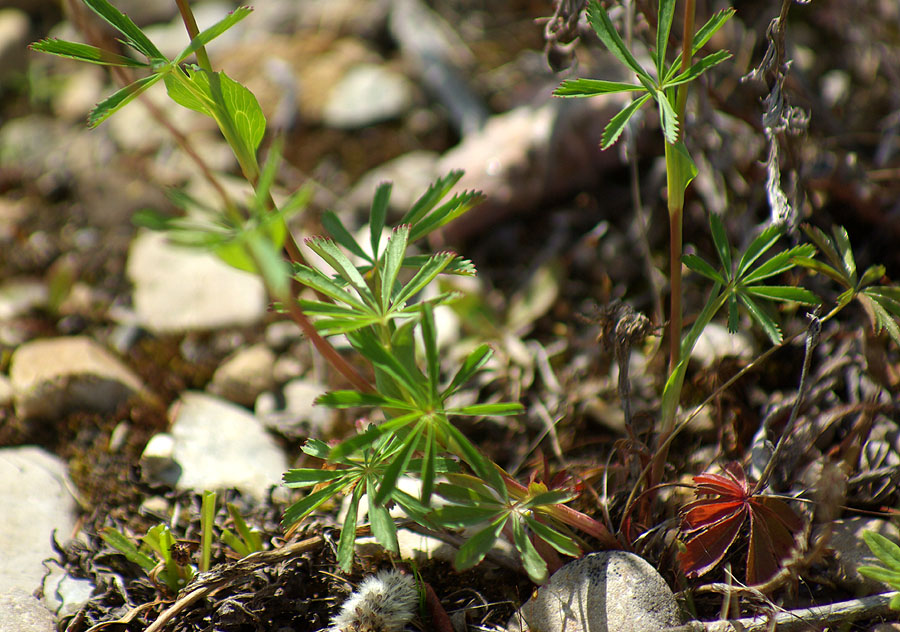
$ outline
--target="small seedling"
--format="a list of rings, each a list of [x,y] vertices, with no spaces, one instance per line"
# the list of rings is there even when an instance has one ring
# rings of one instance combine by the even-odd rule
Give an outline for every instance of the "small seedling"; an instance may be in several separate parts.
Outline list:
[[[888,584],[892,589],[900,591],[900,546],[878,533],[866,530],[862,535],[871,552],[886,566],[877,566],[865,565],[858,567],[859,572],[866,577]],[[900,593],[893,596],[889,604],[892,609],[900,610]]]

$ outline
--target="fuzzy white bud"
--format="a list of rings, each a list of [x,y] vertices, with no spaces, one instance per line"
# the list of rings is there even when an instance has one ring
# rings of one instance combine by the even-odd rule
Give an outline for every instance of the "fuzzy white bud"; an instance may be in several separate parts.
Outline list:
[[[343,604],[339,613],[332,618],[330,632],[401,632],[414,617],[418,600],[418,593],[414,578],[394,570],[386,570],[367,577]]]

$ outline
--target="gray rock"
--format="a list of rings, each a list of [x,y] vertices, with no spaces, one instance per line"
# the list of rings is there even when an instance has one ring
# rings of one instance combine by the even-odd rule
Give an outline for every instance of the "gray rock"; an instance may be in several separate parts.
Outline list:
[[[754,345],[751,337],[745,332],[730,333],[725,326],[716,323],[711,323],[704,328],[691,352],[691,358],[699,362],[705,367],[709,367],[716,362],[726,357],[734,357],[744,359],[750,359],[755,353]]]
[[[74,528],[75,501],[69,490],[73,488],[66,474],[65,464],[54,456],[35,446],[0,448],[0,504],[4,509],[0,514],[0,585],[0,596],[10,595],[17,590],[29,596],[40,585],[44,572],[42,561],[55,556],[51,543],[52,533],[56,531],[60,540],[67,538]],[[9,610],[0,604],[0,630],[27,629],[6,625]],[[11,608],[25,607],[22,601],[17,600],[7,605]]]
[[[305,378],[298,378],[287,383],[283,388],[281,401],[272,393],[263,393],[257,400],[255,407],[256,414],[267,428],[290,437],[296,436],[320,438],[330,436],[333,432],[334,417],[331,410],[314,404],[315,399],[326,392],[327,388],[323,385]]]
[[[0,11],[0,80],[4,80],[17,73],[23,73],[27,67],[27,45],[29,37],[30,27],[28,15],[16,8],[5,8]]]
[[[95,589],[94,583],[88,579],[76,578],[69,576],[64,569],[54,566],[44,580],[43,587],[44,603],[59,618],[63,619],[75,615],[92,596]]]
[[[171,434],[163,432],[155,435],[147,442],[140,458],[141,474],[146,480],[165,484],[175,487],[181,474],[181,469],[174,457],[175,449],[175,439]]]
[[[524,604],[508,625],[509,631],[531,630],[535,632],[584,632],[601,630],[607,632],[656,632],[681,624],[681,616],[673,594],[663,579],[647,561],[634,554],[620,551],[607,551],[587,555],[564,566],[552,575],[548,583],[538,589],[537,595]]]
[[[414,90],[410,81],[404,76],[378,64],[363,63],[352,67],[332,89],[323,111],[323,122],[329,126],[342,129],[354,129],[398,117],[408,110],[412,105]]]
[[[275,354],[264,344],[258,344],[237,351],[226,359],[216,370],[208,387],[209,392],[244,406],[252,406],[260,393],[274,386],[273,367],[276,360]]]
[[[240,407],[215,397],[200,392],[185,392],[170,412],[172,423],[170,431],[174,439],[173,457],[182,470],[175,488],[196,490],[214,490],[234,487],[258,499],[263,499],[271,486],[280,484],[282,474],[288,468],[287,459],[256,417]]]
[[[8,320],[27,313],[34,308],[46,305],[48,298],[47,288],[42,281],[27,279],[14,279],[6,282],[0,288],[0,321]]]
[[[0,628],[5,632],[56,632],[55,617],[41,602],[28,592],[17,587],[9,591],[0,590]]]
[[[829,558],[829,562],[833,564],[831,576],[839,585],[859,596],[873,594],[887,590],[882,582],[862,576],[857,569],[862,565],[883,565],[870,551],[862,536],[865,531],[873,531],[895,542],[900,541],[900,532],[896,526],[889,521],[864,517],[854,517],[832,521],[833,532],[828,544],[834,550],[834,555]]]
[[[265,332],[264,337],[267,345],[274,350],[279,352],[287,350],[290,345],[302,337],[302,331],[298,325],[292,321],[286,320],[282,320],[273,323],[267,326]]]
[[[38,418],[56,419],[70,410],[81,409],[110,413],[130,397],[142,392],[144,388],[138,376],[97,343],[86,337],[75,336],[34,340],[19,347],[11,357],[10,377],[13,387],[16,412],[21,419]]]
[[[232,268],[211,254],[179,247],[168,243],[162,234],[146,232],[138,236],[133,243],[128,258],[127,273],[134,285],[134,303],[139,323],[149,330],[158,333],[167,333],[250,325],[261,319],[265,312],[265,293],[261,281],[253,275]]]

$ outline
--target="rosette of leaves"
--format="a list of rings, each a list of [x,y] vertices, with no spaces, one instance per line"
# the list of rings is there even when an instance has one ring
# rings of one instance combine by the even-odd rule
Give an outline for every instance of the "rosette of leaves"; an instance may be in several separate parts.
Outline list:
[[[497,467],[478,450],[450,420],[457,416],[511,415],[523,411],[519,403],[492,403],[453,407],[446,404],[491,358],[491,349],[485,344],[470,352],[447,380],[442,379],[434,308],[456,298],[450,291],[417,302],[422,291],[440,274],[474,275],[474,266],[451,251],[422,255],[408,253],[411,243],[459,216],[480,199],[480,193],[464,192],[445,199],[462,174],[456,171],[434,183],[401,219],[385,243],[382,239],[390,195],[389,183],[377,188],[370,212],[368,249],[358,242],[334,213],[325,213],[323,223],[331,236],[308,239],[306,244],[328,264],[329,272],[301,264],[294,265],[294,280],[317,291],[322,298],[300,300],[300,306],[323,335],[343,334],[374,372],[376,391],[342,390],[325,393],[316,403],[336,408],[368,408],[379,422],[331,449],[313,442],[306,447],[337,470],[291,470],[284,476],[288,486],[322,486],[287,510],[283,524],[292,526],[337,492],[350,493],[353,506],[366,493],[374,535],[388,548],[396,551],[396,537],[384,504],[393,500],[412,518],[431,528],[435,524],[425,517],[437,475],[448,469],[448,454],[464,461],[479,478],[498,490],[505,485]],[[339,555],[345,569],[351,564],[356,515],[351,509],[343,526]],[[398,478],[413,473],[422,480],[418,505],[396,488]],[[353,254],[361,263],[350,261]]]
[[[892,589],[900,591],[900,546],[877,532],[867,531],[862,534],[865,541],[871,551],[885,566],[865,565],[858,567],[859,572],[866,577],[888,584]],[[894,595],[889,603],[890,608],[900,611],[900,593]]]
[[[490,551],[501,534],[506,533],[521,556],[524,569],[534,582],[540,584],[546,581],[548,573],[547,563],[531,539],[539,540],[562,554],[574,557],[581,556],[581,550],[573,535],[559,520],[558,511],[564,502],[572,500],[576,494],[562,490],[550,490],[544,485],[535,483],[527,487],[517,486],[508,490],[506,486],[494,487],[468,474],[446,474],[447,481],[437,485],[436,492],[449,503],[434,510],[433,518],[445,528],[472,528],[474,532],[459,549],[454,564],[458,570],[468,569],[480,562]]]

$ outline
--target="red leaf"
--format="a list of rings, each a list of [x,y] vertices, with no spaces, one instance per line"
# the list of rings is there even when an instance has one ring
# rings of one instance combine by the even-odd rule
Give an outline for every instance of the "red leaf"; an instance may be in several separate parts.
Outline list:
[[[685,542],[686,550],[678,553],[678,558],[683,570],[688,577],[698,577],[710,571],[721,561],[736,538],[746,515],[746,507],[741,506],[737,511],[733,511],[729,516],[713,525],[699,530]]]
[[[724,465],[725,475],[706,473],[694,477],[697,496],[706,496],[685,505],[681,510],[682,528],[685,550],[677,555],[686,576],[696,577],[707,573],[720,563],[735,540],[749,513],[750,535],[747,559],[747,583],[754,584],[767,580],[777,573],[781,561],[788,555],[793,544],[793,533],[802,528],[803,522],[784,501],[768,496],[754,494],[742,467],[737,462]]]

